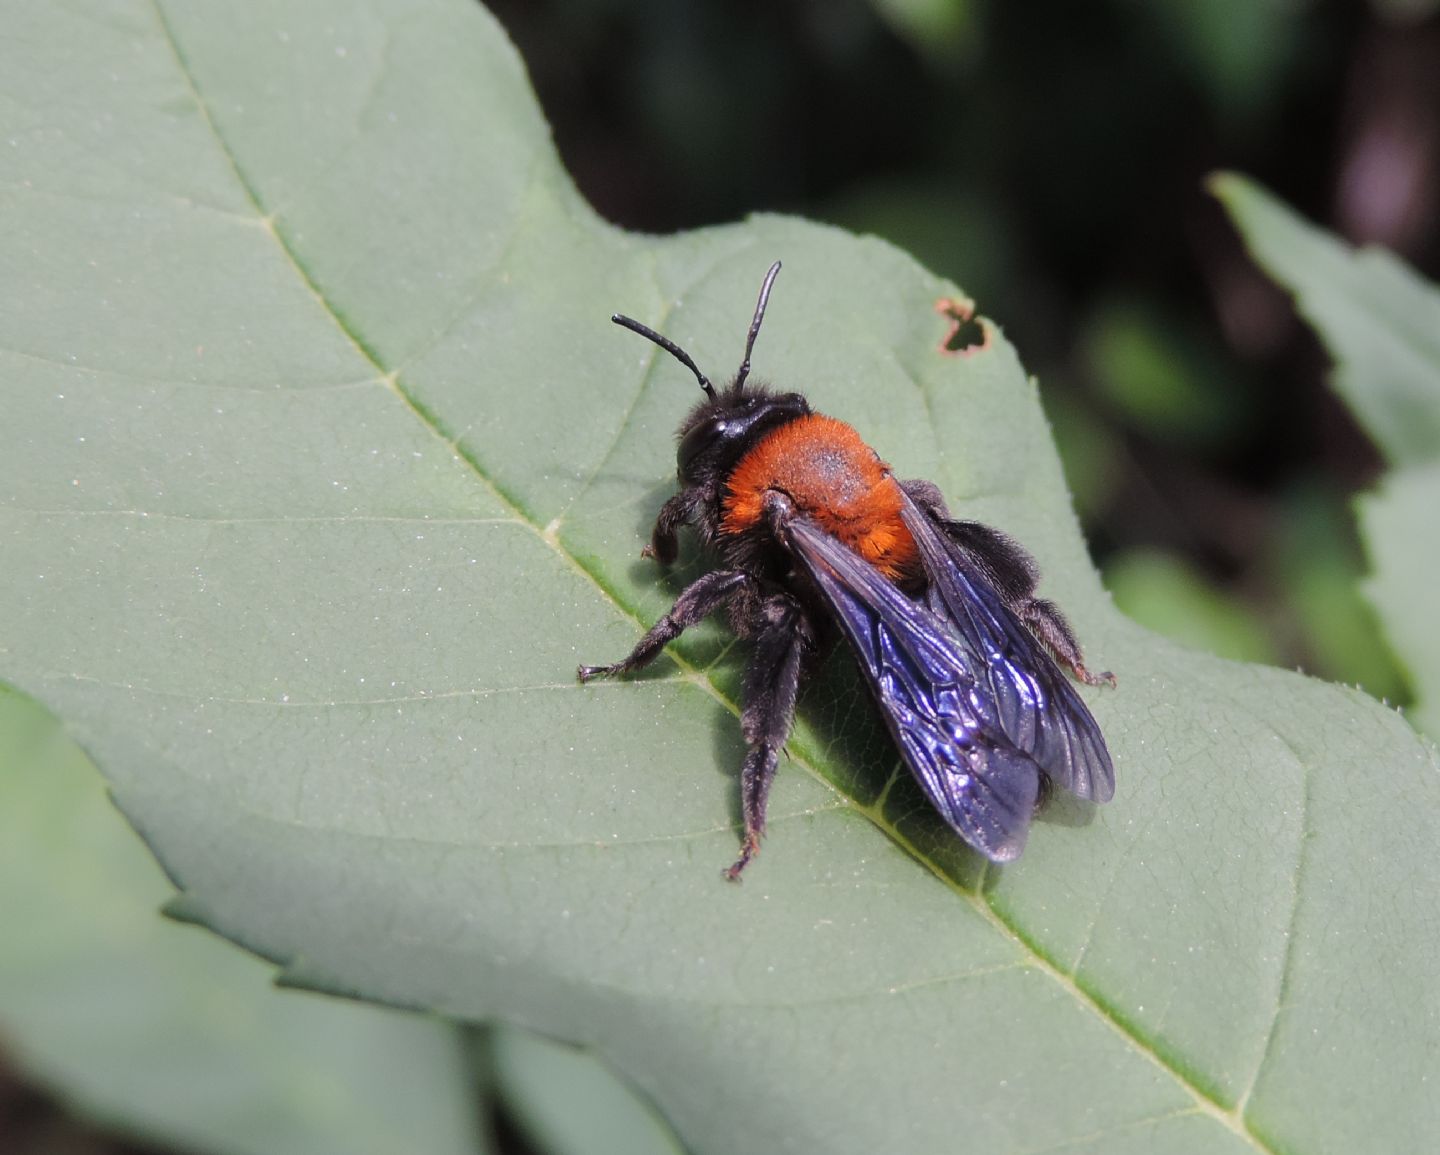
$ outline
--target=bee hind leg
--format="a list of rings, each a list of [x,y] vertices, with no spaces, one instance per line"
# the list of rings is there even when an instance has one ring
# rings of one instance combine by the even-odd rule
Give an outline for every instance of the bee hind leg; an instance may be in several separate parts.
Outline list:
[[[1033,596],[1041,574],[1036,563],[1024,547],[1004,533],[982,523],[950,519],[940,489],[926,480],[902,481],[901,485],[909,497],[928,515],[991,584],[1007,606],[1031,632],[1078,680],[1090,685],[1105,683],[1116,685],[1113,673],[1093,674],[1084,664],[1082,650],[1068,622],[1053,602]]]
[[[725,872],[727,878],[735,882],[758,850],[764,831],[768,796],[776,771],[779,753],[791,731],[804,661],[814,647],[813,631],[799,603],[785,593],[766,598],[757,608],[754,650],[746,672],[742,732],[749,750],[741,771],[741,801],[745,832],[740,857]]]
[[[1014,608],[1024,624],[1041,643],[1081,681],[1088,685],[1108,684],[1112,687],[1116,685],[1115,675],[1108,671],[1097,674],[1089,670],[1084,664],[1082,650],[1069,624],[1054,603],[1045,599],[1027,598]]]

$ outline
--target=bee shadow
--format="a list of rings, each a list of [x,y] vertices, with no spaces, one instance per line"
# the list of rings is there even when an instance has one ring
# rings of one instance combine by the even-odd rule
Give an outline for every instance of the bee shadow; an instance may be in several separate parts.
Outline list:
[[[1002,877],[1005,866],[991,863],[964,842],[933,807],[901,757],[851,653],[840,644],[817,669],[801,699],[801,715],[811,740],[823,755],[828,778],[863,806],[873,806],[883,798],[882,818],[928,864],[967,889],[991,888]],[[1095,821],[1097,806],[1054,787],[1033,816],[1031,832],[1046,825],[1084,827]]]

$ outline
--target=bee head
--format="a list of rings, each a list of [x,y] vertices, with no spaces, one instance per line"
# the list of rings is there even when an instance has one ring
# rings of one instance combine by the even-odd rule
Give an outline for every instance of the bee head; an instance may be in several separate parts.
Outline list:
[[[811,412],[807,399],[798,393],[774,394],[761,385],[739,390],[733,386],[711,399],[701,402],[681,425],[677,455],[677,471],[682,485],[691,486],[724,479],[744,455],[769,431]]]
[[[630,317],[617,314],[611,320],[658,344],[693,372],[707,397],[689,414],[679,431],[677,469],[681,483],[688,486],[722,480],[749,449],[768,431],[811,411],[804,397],[797,393],[776,394],[759,385],[746,387],[753,347],[761,325],[772,286],[782,264],[777,260],[766,273],[747,338],[744,356],[733,382],[719,393],[689,355],[674,342]]]

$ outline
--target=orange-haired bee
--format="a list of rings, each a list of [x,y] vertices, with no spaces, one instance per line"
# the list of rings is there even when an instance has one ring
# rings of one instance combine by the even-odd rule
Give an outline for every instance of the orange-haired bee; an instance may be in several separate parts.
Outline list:
[[[994,862],[1013,861],[1024,847],[1033,812],[1052,782],[1082,798],[1105,803],[1115,792],[1112,761],[1096,721],[1053,659],[1090,685],[1114,678],[1088,672],[1072,630],[1053,603],[1034,597],[1039,572],[1028,552],[999,531],[975,522],[951,520],[938,488],[926,481],[899,481],[850,425],[812,411],[805,397],[748,383],[751,356],[779,265],[776,261],[764,280],[738,373],[719,393],[680,346],[626,315],[611,320],[655,342],[693,372],[706,396],[680,425],[677,460],[680,491],[661,508],[646,554],[668,565],[676,557],[678,528],[691,525],[721,564],[688,586],[627,657],[609,666],[580,666],[580,681],[639,670],[686,629],[723,607],[736,633],[754,643],[745,678],[742,731],[749,750],[740,776],[745,837],[740,856],[726,874],[736,880],[758,849],[779,752],[790,732],[802,674],[838,626],[851,645],[905,761],[937,811],[964,840]]]

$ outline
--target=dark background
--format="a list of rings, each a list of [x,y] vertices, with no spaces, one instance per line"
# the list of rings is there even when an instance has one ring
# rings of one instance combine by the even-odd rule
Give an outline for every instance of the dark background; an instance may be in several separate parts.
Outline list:
[[[1305,669],[1403,703],[1406,690],[1355,587],[1365,568],[1348,502],[1378,478],[1379,456],[1325,385],[1326,357],[1284,298],[1252,265],[1203,180],[1222,167],[1254,175],[1307,216],[1354,242],[1385,244],[1435,280],[1440,268],[1440,3],[1435,0],[1054,0],[1015,4],[978,0],[504,0],[493,7],[525,58],[566,166],[599,212],[623,227],[660,233],[782,210],[885,236],[964,288],[1003,327],[1040,383],[1095,559],[1121,607],[1154,627],[1223,653]],[[21,1155],[144,1155],[79,1124],[0,1063],[0,1151]],[[527,1150],[502,1118],[505,1151]]]
[[[495,9],[525,58],[563,159],[583,192],[606,218],[629,229],[663,232],[734,220],[756,211],[791,212],[887,237],[963,287],[1005,331],[1040,384],[1095,559],[1122,608],[1162,631],[1225,654],[1304,669],[1402,703],[1407,692],[1355,586],[1365,567],[1348,500],[1377,479],[1380,458],[1324,383],[1327,359],[1284,295],[1255,268],[1204,181],[1212,171],[1233,168],[1259,179],[1307,216],[1355,242],[1387,245],[1434,279],[1440,267],[1440,27],[1435,0],[1381,3],[1244,0],[1052,0],[1015,5],[974,0],[572,0],[568,3],[502,0]]]

